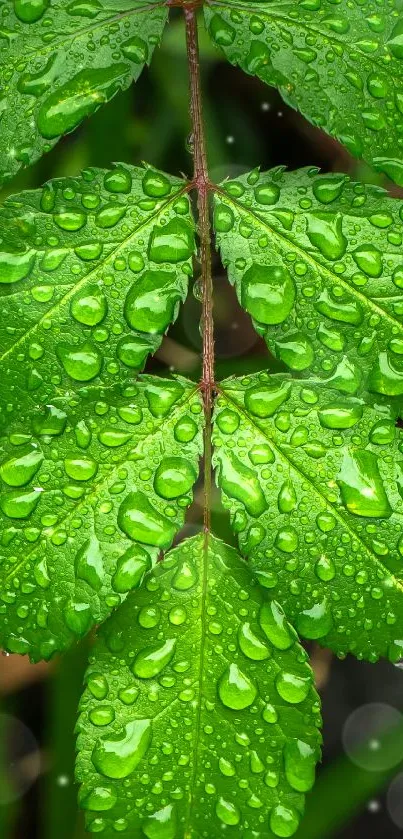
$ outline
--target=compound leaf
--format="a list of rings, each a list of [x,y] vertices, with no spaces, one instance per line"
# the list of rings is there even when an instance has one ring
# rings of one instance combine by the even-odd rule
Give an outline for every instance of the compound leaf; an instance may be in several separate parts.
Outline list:
[[[168,548],[183,523],[185,510],[191,500],[191,491],[198,474],[198,461],[201,453],[203,416],[200,394],[193,383],[179,378],[172,380],[143,376],[134,384],[112,388],[91,387],[55,399],[42,410],[26,404],[24,414],[9,427],[7,435],[0,438],[0,578],[1,582],[0,633],[2,647],[12,652],[29,654],[32,659],[47,658],[66,647],[102,620],[123,600],[130,589],[139,585],[144,574],[157,559],[160,551]]]
[[[263,373],[240,380],[230,379],[221,384],[215,419],[215,461],[218,481],[243,553],[248,556],[260,582],[272,592],[302,636],[319,641],[341,655],[351,652],[361,658],[375,660],[382,655],[395,661],[401,658],[403,643],[403,582],[402,567],[403,545],[403,465],[401,431],[395,427],[395,411],[371,398],[341,397],[338,391],[321,385],[317,379],[295,380],[284,374],[269,376]]]
[[[312,786],[321,737],[317,730],[320,718],[319,705],[306,655],[278,606],[267,598],[235,551],[213,537],[201,534],[180,544],[148,577],[145,586],[128,599],[101,630],[91,657],[79,723],[77,777],[82,784],[79,800],[86,811],[88,830],[112,837],[119,830],[125,835],[169,839],[218,835],[231,826],[247,838],[291,836],[297,828],[303,808],[303,794]]]
[[[154,48],[160,41],[168,13],[167,6],[161,2],[138,0],[70,0],[15,0],[5,4],[0,35],[0,62],[2,69],[0,112],[0,185],[10,178],[23,166],[29,165],[52,148],[61,136],[71,131],[83,120],[139,76],[145,64],[150,62]]]
[[[346,175],[318,175],[316,170],[285,171],[279,167],[261,175],[258,170],[218,187],[215,197],[215,227],[222,256],[241,303],[251,315],[257,329],[276,356],[295,372],[310,370],[344,393],[355,394],[362,386],[374,393],[394,396],[403,394],[403,263],[401,251],[403,231],[401,201],[391,198],[380,188],[351,182]]]
[[[67,390],[76,390],[90,381],[99,384],[129,381],[144,365],[147,355],[158,347],[169,324],[176,318],[179,304],[186,296],[194,249],[194,228],[185,182],[148,167],[133,167],[119,164],[110,170],[89,169],[77,178],[64,178],[51,181],[41,190],[26,192],[8,199],[0,210],[0,299],[2,314],[0,333],[0,376],[3,383],[0,394],[0,425],[27,408],[27,403],[44,404]]]
[[[323,128],[343,143],[351,154],[363,159],[403,186],[403,58],[401,13],[397,3],[387,1],[351,4],[348,0],[340,0],[335,9],[317,0],[295,0],[284,2],[270,2],[230,0],[206,0],[205,7],[206,23],[212,39],[223,51],[231,63],[239,65],[243,70],[278,88],[287,103],[298,110],[313,123]]]

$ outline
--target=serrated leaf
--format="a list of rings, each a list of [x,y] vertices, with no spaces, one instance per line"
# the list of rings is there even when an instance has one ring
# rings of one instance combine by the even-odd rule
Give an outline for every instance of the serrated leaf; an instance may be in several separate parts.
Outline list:
[[[4,5],[0,35],[0,62],[2,69],[2,85],[0,91],[0,185],[9,179],[23,166],[29,165],[54,146],[61,136],[71,131],[86,117],[92,114],[119,91],[128,87],[140,74],[145,64],[150,62],[155,47],[160,41],[168,14],[167,6],[154,0],[59,0],[11,0]]]
[[[262,174],[256,170],[233,181],[224,182],[215,194],[215,227],[223,261],[243,307],[251,314],[257,330],[277,357],[295,372],[311,370],[343,393],[354,394],[364,387],[376,394],[403,395],[403,263],[401,251],[403,230],[401,201],[391,198],[380,188],[352,182],[344,175],[318,175],[316,170],[298,170],[290,173],[278,168]]]
[[[286,375],[255,374],[242,380],[230,379],[221,384],[215,419],[215,461],[218,481],[243,553],[247,555],[260,581],[278,601],[301,635],[319,641],[341,655],[351,652],[361,658],[375,660],[382,655],[395,661],[401,658],[403,642],[402,526],[403,522],[403,466],[401,431],[395,427],[395,411],[370,397],[358,398],[344,396],[312,379],[297,381]]]
[[[23,416],[9,427],[8,434],[0,439],[0,579],[1,583],[0,634],[2,647],[12,652],[28,653],[33,660],[46,658],[63,649],[106,617],[123,600],[130,589],[139,585],[145,572],[157,559],[160,551],[169,547],[184,521],[184,513],[192,498],[192,487],[197,477],[202,445],[203,414],[200,394],[193,383],[181,378],[170,380],[143,375],[137,382],[122,389],[89,387],[78,393],[56,398],[42,410],[27,404]]]
[[[403,134],[403,59],[401,14],[397,3],[375,2],[351,4],[348,0],[340,0],[335,8],[315,0],[303,0],[299,2],[244,2],[237,0],[209,0],[204,4],[206,23],[212,39],[222,50],[231,63],[239,65],[243,70],[278,88],[287,103],[298,110],[314,124],[323,128],[343,143],[351,154],[364,160],[403,186],[403,156],[400,152]]]
[[[215,538],[201,534],[176,547],[153,572],[137,595],[130,598],[101,630],[90,661],[79,721],[77,777],[82,784],[80,798],[89,830],[113,837],[118,829],[125,836],[144,836],[153,839],[217,836],[232,826],[245,837],[291,836],[297,828],[303,806],[303,795],[313,783],[315,761],[319,752],[319,705],[306,655],[278,606],[267,599],[236,552]]]
[[[41,190],[26,192],[8,199],[0,210],[0,303],[2,311],[0,334],[0,377],[3,383],[0,393],[0,423],[26,410],[27,399],[34,405],[43,404],[70,389],[76,390],[90,381],[99,384],[129,381],[144,365],[147,355],[158,347],[169,324],[176,318],[179,304],[186,296],[194,249],[194,229],[185,182],[148,167],[135,167],[119,164],[110,170],[89,169],[79,178],[65,178],[51,181]]]

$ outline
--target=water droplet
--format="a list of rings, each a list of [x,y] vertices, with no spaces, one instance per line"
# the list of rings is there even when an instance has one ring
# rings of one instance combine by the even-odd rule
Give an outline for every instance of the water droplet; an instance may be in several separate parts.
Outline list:
[[[181,299],[182,293],[174,271],[145,271],[140,278],[130,289],[127,295],[124,306],[124,314],[128,324],[132,329],[153,334],[158,333],[162,334],[170,323],[175,319],[176,304]]]
[[[284,266],[254,264],[243,274],[241,296],[243,305],[256,321],[263,324],[270,325],[282,323],[288,316],[293,308],[295,297],[295,286],[289,271]]]
[[[50,0],[14,0],[14,10],[17,17],[24,23],[33,23],[37,21],[42,17],[49,5]]]
[[[173,499],[185,494],[191,489],[197,478],[197,472],[191,463],[184,458],[178,457],[167,457],[162,460],[156,471],[154,479],[154,489],[162,498],[169,499]]]
[[[162,173],[152,169],[147,169],[146,173],[143,178],[142,185],[145,194],[153,198],[162,198],[168,195],[171,189],[171,185],[169,179]]]
[[[142,831],[147,838],[148,839],[176,839],[177,835],[177,823],[176,812],[173,805],[168,805],[149,816],[141,825]]]
[[[135,676],[142,679],[148,679],[153,678],[161,673],[164,668],[171,662],[175,651],[176,639],[168,639],[155,645],[143,648],[137,655],[131,668]]]
[[[161,227],[155,226],[151,234],[148,251],[150,259],[157,263],[176,263],[187,259],[193,255],[195,246],[194,239],[194,231],[188,222],[183,219],[174,218]]]
[[[281,837],[281,839],[287,839],[295,833],[299,825],[300,819],[298,811],[294,808],[290,806],[287,807],[279,803],[271,812],[270,819],[270,828],[277,837]]]
[[[314,349],[310,340],[301,332],[295,332],[275,342],[276,352],[281,361],[293,370],[301,371],[307,369],[312,363],[314,359]]]
[[[56,347],[56,352],[67,374],[77,381],[84,382],[90,381],[100,373],[102,366],[102,356],[100,352],[91,342],[86,342],[80,346],[71,346],[67,344],[61,344]]]
[[[279,605],[274,601],[270,601],[263,604],[260,611],[259,622],[261,627],[269,641],[279,650],[288,650],[294,643],[296,636],[287,620],[283,611]]]
[[[382,253],[375,245],[369,244],[364,244],[357,248],[352,255],[358,267],[366,274],[370,277],[377,278],[381,276],[383,268],[382,261]]]
[[[92,458],[85,458],[67,458],[64,462],[64,467],[68,476],[73,479],[79,481],[87,481],[92,479],[96,475],[98,467],[97,463]]]
[[[127,194],[131,191],[132,185],[132,177],[128,169],[122,166],[116,166],[111,171],[106,173],[104,177],[104,185],[107,191],[116,194]]]
[[[43,453],[34,448],[24,454],[18,455],[7,460],[0,465],[0,476],[7,485],[13,487],[21,487],[30,482],[37,472],[44,458]]]
[[[350,513],[359,516],[374,518],[387,518],[393,514],[379,470],[377,458],[374,453],[367,450],[356,449],[352,451],[346,450],[338,478],[343,503]]]
[[[168,548],[174,537],[176,529],[173,523],[166,518],[153,507],[145,494],[139,491],[135,491],[128,494],[120,506],[118,513],[118,524],[122,531],[130,538],[136,541],[162,548]]]
[[[112,586],[115,592],[125,593],[140,585],[145,573],[151,566],[151,562],[149,554],[139,545],[132,545],[118,560],[115,573],[112,579]]]
[[[36,255],[35,251],[27,249],[21,252],[10,252],[0,251],[0,284],[12,284],[20,281],[26,278],[29,274],[34,264]]]
[[[333,215],[318,212],[307,215],[307,234],[311,242],[321,253],[326,259],[334,261],[341,258],[345,253],[347,245],[347,241],[342,231],[342,217],[340,213]]]
[[[333,623],[331,611],[327,599],[325,598],[320,602],[314,604],[311,608],[300,612],[297,617],[296,624],[297,631],[304,637],[311,640],[316,640],[325,637],[331,630]]]
[[[41,490],[36,490],[21,492],[19,490],[15,490],[0,496],[0,508],[5,515],[10,518],[21,519],[28,518],[35,509],[41,496]]]
[[[294,673],[289,673],[282,670],[277,676],[275,682],[276,688],[282,699],[291,704],[299,704],[306,698],[309,692],[311,684],[311,679],[309,675],[305,676],[300,676]]]
[[[326,428],[335,429],[347,429],[352,427],[361,419],[363,412],[363,406],[358,402],[349,402],[340,400],[326,404],[318,410],[318,415],[321,425]]]
[[[220,46],[230,46],[234,41],[236,33],[235,29],[219,14],[214,14],[210,21],[209,30],[214,41]]]
[[[38,128],[42,136],[47,139],[53,139],[74,129],[82,119],[93,113],[103,103],[109,100],[119,88],[127,74],[127,65],[120,63],[108,68],[96,68],[81,70],[78,74],[51,93],[43,103],[39,111],[37,120]]]
[[[222,823],[226,825],[233,826],[239,824],[241,815],[239,809],[236,804],[233,803],[226,800],[221,796],[216,803],[216,814]]]
[[[251,627],[250,623],[245,623],[240,626],[238,633],[238,640],[240,648],[245,655],[252,660],[259,661],[267,659],[270,655],[270,651],[265,643],[256,636]]]
[[[314,195],[317,200],[324,204],[329,204],[338,199],[342,192],[345,181],[345,176],[332,176],[330,177],[319,177],[315,179],[312,185],[312,190]]]
[[[121,779],[128,777],[134,770],[146,753],[151,741],[151,719],[141,719],[129,722],[121,732],[108,739],[104,738],[99,740],[92,753],[92,761],[97,771],[108,778]]]
[[[78,551],[75,558],[75,571],[76,577],[85,581],[89,584],[94,591],[100,591],[104,578],[104,570],[103,559],[99,541],[94,534],[90,539],[85,542]]]
[[[94,326],[100,323],[105,317],[107,313],[107,301],[105,296],[97,285],[88,285],[85,292],[77,294],[73,299],[71,305],[71,312],[74,318],[80,323],[89,326]]]
[[[243,503],[247,511],[251,516],[256,517],[260,516],[267,508],[267,503],[263,491],[256,474],[230,451],[226,453],[220,450],[216,453],[220,463],[219,483],[225,493]]]
[[[259,418],[266,418],[272,416],[277,410],[288,398],[290,394],[291,386],[289,382],[284,382],[279,383],[272,380],[263,385],[257,385],[250,388],[245,392],[245,405],[248,411]]]

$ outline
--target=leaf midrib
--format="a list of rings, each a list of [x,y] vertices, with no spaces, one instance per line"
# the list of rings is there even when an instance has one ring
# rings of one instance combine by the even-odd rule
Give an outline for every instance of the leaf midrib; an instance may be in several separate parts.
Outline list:
[[[374,312],[383,319],[388,321],[393,327],[397,327],[398,331],[403,333],[403,325],[391,315],[375,303],[372,298],[366,296],[355,287],[349,284],[341,275],[335,274],[328,267],[317,261],[313,255],[296,242],[290,239],[274,228],[264,219],[250,208],[246,208],[230,196],[219,186],[212,185],[212,190],[219,195],[239,212],[247,216],[251,217],[269,233],[272,237],[280,242],[283,248],[293,249],[297,251],[303,260],[309,262],[316,272],[323,274],[344,288],[351,296],[356,298],[364,307],[372,308]],[[301,213],[301,216],[305,217],[305,213]]]
[[[217,386],[217,392],[233,406],[255,430],[268,440],[281,458],[288,463],[293,470],[298,474],[301,480],[305,480],[312,488],[315,493],[319,496],[329,511],[338,519],[340,524],[345,528],[353,539],[359,542],[364,552],[376,566],[380,568],[385,575],[393,580],[398,590],[403,592],[403,583],[382,563],[377,555],[372,553],[367,544],[361,539],[360,535],[353,530],[340,511],[330,503],[328,499],[297,464],[286,454],[278,443],[265,431],[257,424],[246,410],[236,399],[229,396],[227,391],[219,386]]]
[[[70,517],[75,516],[82,506],[86,506],[91,503],[91,499],[95,499],[102,488],[109,482],[112,477],[127,461],[127,451],[124,457],[118,461],[114,461],[112,465],[112,469],[98,482],[93,486],[88,495],[84,495],[74,507],[59,521],[54,529],[58,529],[67,522],[69,521]],[[200,386],[196,386],[183,395],[184,396],[168,415],[162,418],[160,423],[156,425],[151,434],[149,430],[145,429],[143,434],[136,442],[137,445],[143,440],[161,433],[165,422],[171,422],[179,411],[183,412],[183,406],[190,402],[194,395],[200,390]],[[40,545],[36,545],[27,555],[26,553],[18,564],[13,566],[9,573],[2,578],[4,583],[13,578],[20,568],[33,556],[44,548],[48,538],[46,535]]]
[[[114,247],[104,260],[100,260],[80,281],[72,285],[66,293],[49,309],[47,309],[41,318],[29,327],[0,357],[0,364],[10,355],[46,320],[50,317],[70,299],[82,286],[91,281],[91,277],[99,271],[104,269],[117,254],[129,244],[131,240],[141,233],[141,231],[149,225],[158,220],[158,217],[164,212],[179,198],[190,190],[191,186],[188,182],[181,189],[175,193],[152,214],[123,240]]]

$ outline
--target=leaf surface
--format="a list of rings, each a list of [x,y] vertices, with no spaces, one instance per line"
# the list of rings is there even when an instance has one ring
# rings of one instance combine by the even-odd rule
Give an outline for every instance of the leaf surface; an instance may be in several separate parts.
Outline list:
[[[221,385],[215,416],[214,453],[218,481],[243,553],[248,557],[259,580],[279,602],[302,636],[319,641],[341,655],[351,652],[361,658],[375,660],[382,655],[395,661],[401,658],[403,642],[402,528],[403,518],[401,432],[395,426],[396,415],[393,409],[377,404],[376,400],[344,396],[312,379],[298,381],[282,374],[272,376],[262,373],[239,380],[229,379]]]
[[[287,103],[298,110],[315,125],[322,127],[345,145],[350,153],[365,160],[399,184],[403,185],[403,156],[401,151],[403,135],[403,58],[401,12],[397,3],[386,1],[351,4],[348,0],[340,0],[336,6],[313,0],[270,2],[231,0],[209,0],[205,4],[206,23],[212,39],[222,50],[231,63],[239,65],[243,70],[278,88]]]
[[[0,210],[0,302],[2,313],[0,332],[0,377],[4,384],[0,392],[0,426],[27,409],[27,399],[33,406],[51,401],[56,395],[91,383],[100,384],[129,381],[144,365],[148,353],[155,351],[170,323],[176,318],[179,304],[186,296],[194,249],[194,229],[185,182],[152,169],[118,164],[111,170],[86,170],[81,177],[52,180],[41,190],[26,192],[8,199]]]
[[[160,551],[168,548],[183,524],[185,511],[192,498],[192,488],[198,474],[198,463],[202,448],[203,413],[200,395],[194,384],[182,378],[171,380],[142,375],[137,382],[122,388],[88,388],[80,393],[56,398],[43,409],[26,407],[26,414],[10,427],[7,436],[0,437],[0,579],[1,583],[0,634],[2,647],[12,652],[29,654],[33,660],[51,657],[105,618],[125,598],[128,591],[139,585],[145,573],[157,559]]]
[[[0,112],[0,185],[9,179],[23,166],[29,165],[52,148],[61,136],[71,131],[83,120],[139,76],[145,64],[150,62],[154,48],[160,41],[168,13],[167,5],[152,0],[53,0],[16,0],[5,4],[0,35],[0,62],[2,69]]]
[[[257,330],[277,357],[296,373],[311,370],[331,386],[351,395],[364,388],[376,394],[395,396],[403,394],[403,316],[402,203],[377,187],[351,182],[346,175],[318,175],[316,169],[285,172],[278,168],[261,174],[256,170],[233,181],[224,182],[215,195],[215,227],[222,258],[242,305],[251,315]]]
[[[303,806],[303,795],[313,783],[315,762],[319,752],[319,704],[306,654],[278,607],[269,601],[235,551],[216,539],[199,534],[173,550],[153,572],[142,589],[129,599],[101,630],[90,661],[79,723],[77,777],[82,784],[80,798],[90,830],[112,837],[118,829],[125,836],[162,837],[166,839],[215,836],[231,827],[247,838],[291,836],[297,828]]]

